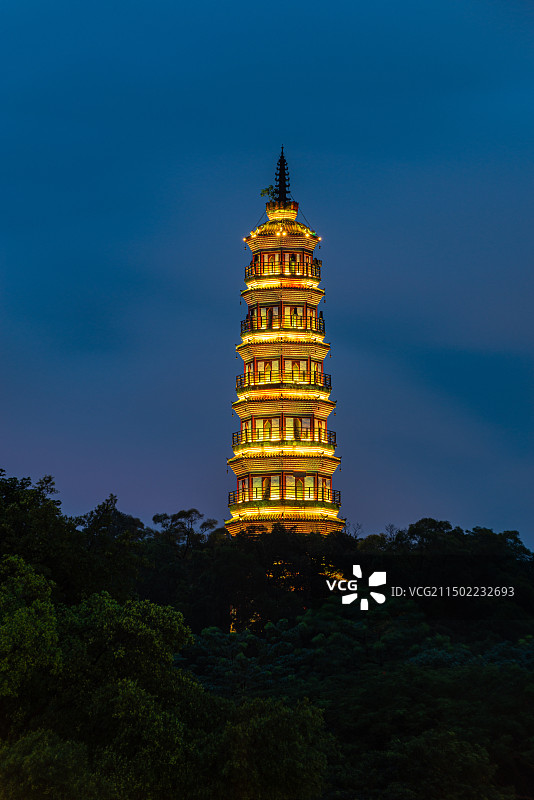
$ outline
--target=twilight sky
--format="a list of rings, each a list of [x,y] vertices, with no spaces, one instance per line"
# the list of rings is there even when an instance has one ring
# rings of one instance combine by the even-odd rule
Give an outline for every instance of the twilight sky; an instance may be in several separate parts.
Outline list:
[[[528,545],[534,546],[533,304],[534,182],[534,6],[521,0],[452,0],[266,4],[205,2],[195,5],[164,0],[66,1],[10,0],[0,11],[2,35],[0,249],[0,466],[17,476],[54,474],[66,513],[84,513],[113,491],[121,509],[149,522],[153,514],[193,507],[221,521],[227,517],[227,493],[236,481],[225,469],[238,419],[230,415],[236,375],[243,368],[234,351],[245,310],[238,302],[248,256],[241,242],[263,213],[261,189],[272,182],[281,143],[286,147],[293,196],[322,238],[324,313],[332,355],[325,364],[339,408],[329,424],[337,433],[342,465],[333,482],[342,492],[342,515],[369,533],[431,515],[467,527],[517,528]]]

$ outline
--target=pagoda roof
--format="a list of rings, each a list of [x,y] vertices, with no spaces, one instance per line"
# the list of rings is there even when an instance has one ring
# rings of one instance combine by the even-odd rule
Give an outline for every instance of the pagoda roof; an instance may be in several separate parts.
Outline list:
[[[295,220],[287,219],[272,219],[258,226],[255,230],[251,231],[246,240],[247,241],[251,238],[281,235],[298,235],[317,240],[321,240],[317,232],[300,222]]]

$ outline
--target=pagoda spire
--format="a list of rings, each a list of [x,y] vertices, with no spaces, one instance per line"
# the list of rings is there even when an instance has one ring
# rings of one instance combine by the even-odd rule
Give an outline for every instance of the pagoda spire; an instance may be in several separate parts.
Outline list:
[[[283,205],[287,202],[290,191],[289,187],[290,185],[288,168],[284,153],[284,148],[282,144],[280,157],[278,158],[275,180],[275,201],[282,205]]]

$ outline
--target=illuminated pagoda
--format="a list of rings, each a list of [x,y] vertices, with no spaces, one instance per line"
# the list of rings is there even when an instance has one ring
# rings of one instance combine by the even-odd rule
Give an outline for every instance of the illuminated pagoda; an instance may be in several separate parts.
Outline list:
[[[332,476],[341,460],[335,455],[336,434],[328,428],[327,419],[336,406],[331,399],[331,375],[323,373],[323,362],[331,347],[324,342],[325,322],[318,306],[325,292],[320,287],[321,261],[313,257],[314,250],[321,238],[311,228],[296,220],[299,204],[290,198],[287,163],[282,149],[277,166],[275,187],[266,206],[268,221],[260,225],[244,239],[252,253],[252,261],[245,269],[246,288],[241,293],[247,307],[246,317],[241,323],[241,342],[236,348],[244,363],[244,371],[236,379],[237,400],[232,404],[241,424],[232,441],[234,456],[227,462],[237,477],[237,489],[229,493],[230,520],[225,524],[231,535],[251,526],[265,526],[268,530],[276,521],[302,532],[330,533],[344,528],[344,520],[339,518],[340,492],[332,488]]]

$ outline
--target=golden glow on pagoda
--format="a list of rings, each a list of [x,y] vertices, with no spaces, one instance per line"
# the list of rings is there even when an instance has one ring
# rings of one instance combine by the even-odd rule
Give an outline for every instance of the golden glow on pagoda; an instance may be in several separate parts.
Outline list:
[[[245,519],[249,525],[253,522],[260,524],[266,519],[275,518],[275,521],[283,521],[285,525],[289,525],[289,514],[281,512],[279,507],[270,507],[266,506],[261,508],[261,513],[258,508],[237,512],[240,519]],[[340,521],[337,515],[337,510],[327,510],[321,506],[312,506],[303,511],[296,509],[291,509],[290,515],[299,521],[314,519],[314,515],[318,515],[323,518]],[[259,512],[262,514],[261,520],[258,516]]]
[[[237,487],[228,494],[232,517],[225,525],[232,535],[251,526],[271,527],[276,521],[300,531],[328,533],[342,529],[345,521],[339,518],[340,493],[332,487],[332,476],[341,461],[335,456],[336,434],[327,427],[327,419],[336,404],[329,399],[332,379],[323,372],[323,362],[331,346],[324,342],[325,326],[322,310],[317,309],[325,293],[319,287],[322,263],[314,257],[314,249],[322,238],[306,224],[297,221],[298,203],[289,197],[289,177],[283,149],[278,162],[274,197],[265,205],[268,221],[258,226],[243,240],[252,251],[252,261],[245,269],[246,289],[241,294],[247,305],[247,316],[241,323],[241,343],[235,348],[243,360],[243,373],[236,378],[237,401],[232,404],[242,427],[233,434],[234,456],[227,461],[236,476]]]
[[[278,342],[296,343],[299,342],[315,342],[318,338],[322,339],[324,335],[319,332],[312,331],[304,332],[292,332],[290,335],[282,333],[278,334],[258,334],[252,331],[242,334],[243,343],[248,342],[251,340],[255,343]]]

